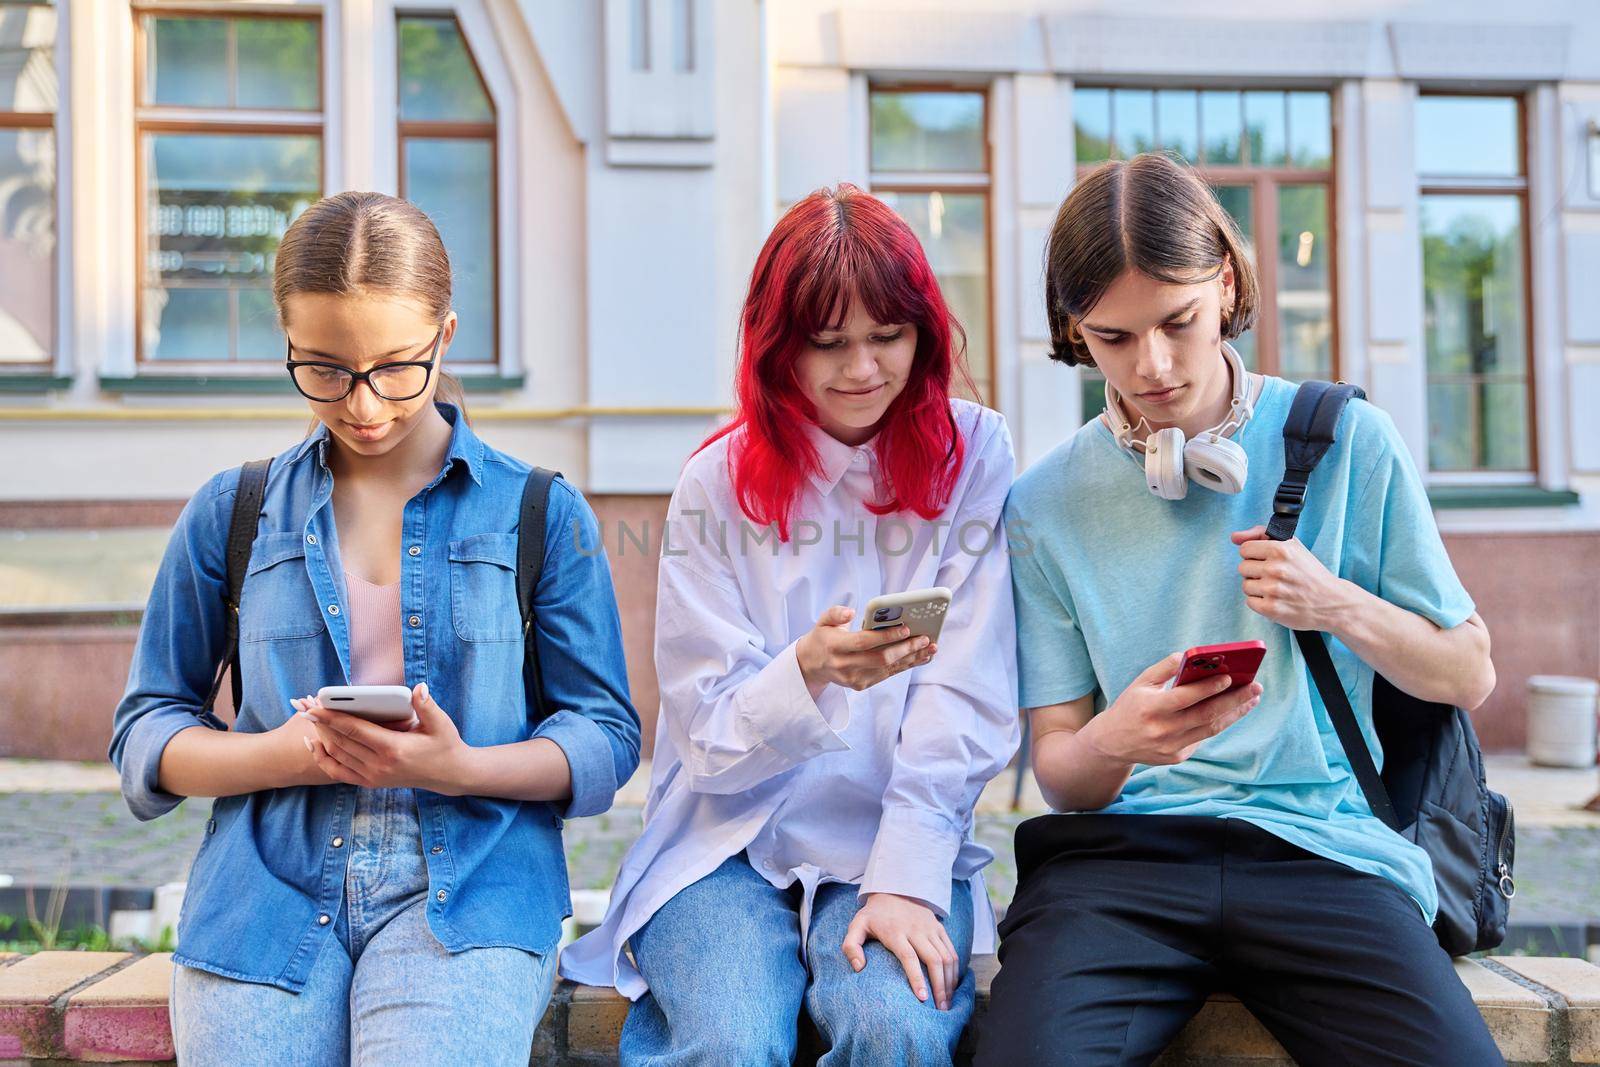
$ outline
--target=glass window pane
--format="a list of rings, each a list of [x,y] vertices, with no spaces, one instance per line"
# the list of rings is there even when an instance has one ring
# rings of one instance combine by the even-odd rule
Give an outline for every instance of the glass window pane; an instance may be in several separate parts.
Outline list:
[[[1257,258],[1254,237],[1253,208],[1253,187],[1245,185],[1218,185],[1213,188],[1220,203],[1239,227],[1245,243],[1246,253],[1255,264]],[[1251,370],[1258,369],[1258,358],[1254,333],[1247,332],[1231,342]]]
[[[201,107],[227,107],[231,104],[228,63],[228,21],[220,18],[151,18],[146,19],[148,55],[145,83],[148,104]]]
[[[1488,381],[1479,386],[1480,406],[1483,424],[1481,466],[1491,470],[1527,470],[1531,466],[1528,386],[1526,381]]]
[[[278,325],[270,286],[242,287],[236,290],[238,325],[237,359],[282,362],[286,352],[286,341]],[[275,372],[281,370],[281,366],[273,368]]]
[[[1115,150],[1120,157],[1126,158],[1141,152],[1152,151],[1158,148],[1155,124],[1155,93],[1147,90],[1117,89],[1113,91],[1113,127]]]
[[[1526,469],[1528,457],[1525,395],[1503,387],[1491,391],[1478,386],[1487,377],[1525,388],[1527,371],[1525,286],[1521,199],[1514,195],[1425,195],[1420,200],[1425,294],[1424,319],[1430,394],[1437,385],[1447,411],[1429,418],[1440,453],[1430,455],[1431,466],[1441,470],[1500,464],[1521,457],[1511,469]],[[1470,420],[1466,428],[1440,421],[1455,416],[1463,404]],[[1511,412],[1500,410],[1507,402],[1517,409]],[[1466,432],[1464,446],[1455,439]],[[1519,408],[1515,396],[1525,397]]]
[[[1199,159],[1198,96],[1194,91],[1176,90],[1167,90],[1156,93],[1157,109],[1157,122],[1160,144],[1165,149],[1175,152],[1187,161],[1193,162]]]
[[[992,402],[989,366],[989,323],[987,197],[983,193],[930,192],[882,192],[877,194],[905,220],[921,241],[948,305],[966,332],[968,370],[980,390],[979,399],[986,404]]]
[[[974,92],[919,92],[909,93],[881,91],[870,94],[871,166],[874,170],[901,171],[983,171],[986,167],[984,135],[984,96]]]
[[[399,73],[400,115],[402,120],[477,122],[493,121],[494,113],[458,25],[453,18],[404,16],[399,21]]]
[[[1287,119],[1285,93],[1273,91],[1244,93],[1244,105],[1247,142],[1249,146],[1249,161],[1256,165],[1275,166],[1287,163]]]
[[[234,304],[234,290],[260,290],[269,285],[277,245],[285,229],[297,214],[320,196],[321,144],[316,136],[166,133],[145,135],[146,173],[143,354],[150,359],[201,359],[262,358],[260,326],[249,318],[254,304]]]
[[[320,21],[308,18],[234,19],[237,55],[237,83],[236,106],[246,108],[317,110],[320,106]]]
[[[1447,176],[1513,176],[1522,174],[1518,104],[1513,97],[1430,96],[1418,97],[1416,115],[1416,164],[1418,173]]]
[[[216,287],[188,287],[176,284],[163,288],[147,288],[144,292],[144,354],[147,359],[161,361],[192,361],[221,362],[231,359],[229,291]]]
[[[1211,164],[1238,164],[1241,160],[1241,147],[1243,136],[1242,98],[1238,91],[1205,91],[1200,93],[1201,119],[1205,161]]]
[[[1283,185],[1278,193],[1278,273],[1279,375],[1289,379],[1332,378],[1333,317],[1328,219],[1328,189],[1321,185]]]
[[[1326,167],[1331,165],[1332,143],[1331,98],[1327,92],[1290,92],[1288,98],[1290,151],[1289,156],[1291,164],[1300,167]]]
[[[0,363],[43,361],[53,356],[55,345],[55,159],[53,130],[47,129],[0,129]]]
[[[57,12],[53,6],[32,4],[0,3],[0,111],[53,112],[57,105],[59,84],[54,61],[54,46],[57,28]]]
[[[448,356],[450,364],[495,362],[495,299],[493,146],[488,140],[406,138],[404,142],[403,194],[430,215],[439,231],[450,260],[453,282],[452,303],[460,319]]]
[[[1080,376],[1080,396],[1082,419],[1086,423],[1097,417],[1105,410],[1104,377],[1098,371],[1088,367],[1082,367],[1079,372]]]
[[[1076,161],[1081,164],[1099,162],[1111,158],[1111,103],[1109,89],[1075,89],[1073,96],[1073,105],[1076,140]]]
[[[1473,392],[1470,383],[1462,381],[1430,381],[1427,390],[1429,434],[1429,466],[1436,471],[1459,471],[1474,469],[1474,442],[1475,438]]]

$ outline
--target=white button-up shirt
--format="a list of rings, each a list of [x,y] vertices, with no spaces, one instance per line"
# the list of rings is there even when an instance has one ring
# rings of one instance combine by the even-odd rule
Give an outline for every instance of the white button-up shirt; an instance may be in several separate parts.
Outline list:
[[[945,916],[954,880],[969,880],[974,904],[974,952],[993,951],[994,919],[980,873],[993,854],[973,839],[973,810],[984,785],[1005,766],[1019,744],[1014,612],[1002,510],[1015,469],[1010,433],[999,413],[963,400],[950,401],[965,444],[964,463],[946,509],[933,521],[908,510],[877,517],[864,504],[883,498],[873,443],[853,448],[809,426],[822,466],[804,485],[792,514],[789,543],[778,543],[775,527],[756,527],[739,509],[728,473],[728,436],[691,457],[671,501],[659,572],[655,654],[661,701],[645,826],[623,861],[603,924],[563,952],[561,973],[586,984],[613,985],[635,1000],[647,987],[626,953],[627,940],[671,897],[741,851],[775,887],[803,883],[802,930],[818,883],[839,882],[920,899]],[[831,605],[861,609],[872,596],[943,585],[954,593],[933,661],[858,692],[832,683],[813,701],[796,660],[795,644]]]

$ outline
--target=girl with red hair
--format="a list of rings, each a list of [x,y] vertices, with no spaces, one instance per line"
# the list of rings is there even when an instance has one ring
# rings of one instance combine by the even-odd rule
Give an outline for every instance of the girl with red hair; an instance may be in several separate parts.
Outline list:
[[[960,364],[961,339],[916,236],[886,204],[846,184],[809,195],[782,217],[760,252],[743,309],[736,415],[688,460],[672,499],[660,562],[655,659],[662,698],[645,828],[623,862],[603,924],[565,951],[562,971],[580,982],[615,986],[634,1000],[620,1045],[623,1064],[789,1064],[797,1050],[797,1018],[807,1010],[827,1048],[823,1064],[948,1064],[974,1004],[969,954],[993,950],[993,920],[980,872],[993,855],[972,839],[973,808],[984,786],[1006,763],[1018,744],[1014,620],[1002,510],[1015,467],[1010,436],[999,413],[948,394]],[[935,586],[954,591],[937,645],[902,628],[867,632],[854,626],[858,607],[874,596]]]

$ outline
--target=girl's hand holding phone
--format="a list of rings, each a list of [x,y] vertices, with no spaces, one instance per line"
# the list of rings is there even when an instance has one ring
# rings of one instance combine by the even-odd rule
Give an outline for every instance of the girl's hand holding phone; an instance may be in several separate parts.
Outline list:
[[[796,657],[802,674],[814,699],[830,683],[861,691],[891,676],[926,663],[932,659],[938,647],[925,636],[912,637],[906,625],[880,630],[853,631],[848,628],[854,614],[851,608],[837,605],[826,609],[814,628],[796,641]]]
[[[425,682],[412,688],[412,707],[416,718],[407,731],[389,728],[350,714],[329,710],[310,696],[293,700],[296,711],[313,725],[316,739],[306,741],[316,767],[332,781],[372,788],[387,787],[419,787],[447,795],[462,795],[462,764],[469,747],[463,742],[454,723],[432,698]]]
[[[1258,704],[1262,686],[1257,681],[1230,691],[1231,679],[1224,675],[1166,689],[1165,684],[1177,674],[1184,655],[1177,652],[1146,669],[1107,709],[1092,718],[1078,733],[1097,753],[1120,764],[1170,765],[1186,761],[1203,742],[1232,725]]]

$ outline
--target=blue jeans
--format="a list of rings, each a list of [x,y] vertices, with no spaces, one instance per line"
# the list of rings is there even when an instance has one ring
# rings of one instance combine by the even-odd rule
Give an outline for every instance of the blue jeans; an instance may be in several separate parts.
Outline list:
[[[435,1065],[453,1067],[499,1064],[527,1067],[534,1031],[548,1001],[555,976],[556,953],[538,956],[518,948],[486,947],[450,954],[433,935],[426,921],[427,880],[414,795],[410,789],[360,789],[358,794],[347,851],[344,904],[335,922],[337,939],[327,941],[301,994],[182,966],[174,968],[171,1002],[173,1036],[178,1061],[186,1067],[228,1067],[235,1064],[292,1065]],[[250,915],[251,901],[242,898],[235,903],[241,917]]]
[[[796,1053],[798,1021],[803,1004],[829,1048],[818,1067],[924,1067],[948,1065],[974,1006],[975,981],[969,967],[973,907],[968,882],[955,882],[946,930],[960,956],[963,978],[947,1012],[916,998],[897,959],[877,941],[867,943],[867,967],[855,973],[840,949],[858,907],[858,886],[830,882],[817,887],[802,960],[799,915],[802,888],[776,889],[740,854],[674,896],[630,939],[635,961],[651,989],[632,1005],[623,1028],[619,1052],[623,1067],[739,1064],[744,1067],[769,1064],[789,1067]]]

